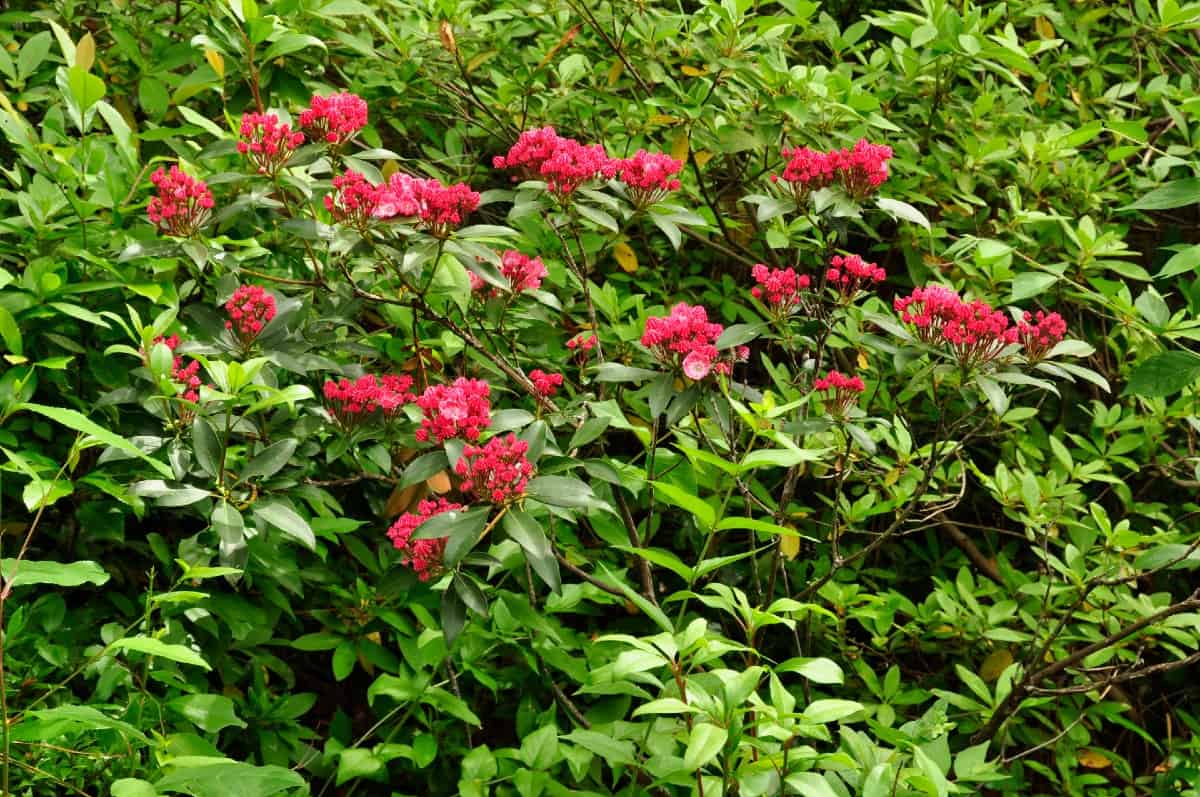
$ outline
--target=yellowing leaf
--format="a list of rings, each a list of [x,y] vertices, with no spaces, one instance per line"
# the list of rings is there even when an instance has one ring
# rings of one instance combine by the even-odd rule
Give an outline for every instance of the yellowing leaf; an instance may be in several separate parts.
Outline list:
[[[859,370],[865,370],[868,368],[869,364],[868,360],[864,352],[860,351],[857,355],[857,366]]]
[[[1055,38],[1055,30],[1051,21],[1046,16],[1038,16],[1035,21],[1035,28],[1040,38],[1045,39],[1051,39]]]
[[[391,175],[395,173],[399,168],[398,163],[394,160],[388,160],[382,166],[381,173],[385,180],[390,179]],[[414,359],[412,367],[416,368],[416,362]],[[411,370],[406,366],[406,370]]]
[[[431,491],[437,494],[442,494],[449,491],[451,484],[447,471],[442,471],[426,479],[426,484]]]
[[[90,70],[95,60],[95,42],[91,33],[86,33],[79,41],[76,46],[75,59],[75,66],[79,67],[85,71]]]
[[[678,117],[667,114],[655,113],[648,118],[648,123],[655,125],[674,125],[680,121]]]
[[[712,159],[713,153],[706,151],[701,151],[694,153],[693,158],[698,166],[703,167]]]
[[[607,85],[611,87],[615,86],[623,72],[623,62],[619,60],[615,60],[607,75]]]
[[[621,268],[628,273],[634,273],[638,268],[639,264],[637,256],[633,249],[629,245],[624,242],[618,242],[614,247],[614,256]]]
[[[1045,107],[1049,100],[1049,84],[1046,82],[1042,82],[1035,88],[1034,99],[1039,107]]]
[[[1097,751],[1086,749],[1080,751],[1078,755],[1079,763],[1083,766],[1092,769],[1100,769],[1108,767],[1111,763],[1109,758]]]
[[[687,129],[681,129],[677,134],[672,144],[671,155],[675,159],[686,164],[689,150],[689,133]]]
[[[790,561],[795,559],[799,552],[800,548],[801,540],[799,536],[788,535],[780,538],[780,549],[783,556]]]
[[[223,56],[215,50],[206,48],[204,54],[207,61],[212,68],[217,74],[219,78],[223,80],[225,75]]]
[[[695,67],[688,65],[684,65],[681,70],[686,76],[695,77],[703,76],[708,70],[704,67]]]
[[[1006,648],[1001,648],[992,652],[984,661],[980,669],[980,675],[985,681],[990,682],[997,680],[1003,672],[1013,661],[1013,657],[1010,651]]]

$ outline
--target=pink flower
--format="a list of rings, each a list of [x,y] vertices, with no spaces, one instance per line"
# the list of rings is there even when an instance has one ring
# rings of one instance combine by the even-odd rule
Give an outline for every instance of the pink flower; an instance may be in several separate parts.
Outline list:
[[[304,142],[304,134],[292,130],[289,124],[280,122],[277,114],[264,114],[251,112],[243,115],[239,131],[241,139],[237,145],[238,151],[248,157],[259,173],[274,176],[290,159],[294,153]]]
[[[771,175],[771,181],[777,183],[782,180],[798,205],[804,205],[813,192],[831,185],[834,179],[834,162],[828,154],[805,147],[784,148],[780,154],[788,160],[781,175]]]
[[[1067,331],[1067,326],[1061,315],[1055,312],[1047,313],[1038,310],[1035,314],[1024,312],[1022,321],[1017,325],[1018,338],[1023,347],[1026,359],[1030,362],[1042,360],[1054,346],[1063,339]]]
[[[838,181],[847,195],[858,201],[862,201],[877,191],[879,186],[888,178],[887,161],[893,157],[893,150],[889,146],[872,144],[861,138],[851,150],[843,149],[828,153],[834,161],[834,167]]]
[[[914,326],[920,339],[926,343],[947,345],[958,360],[960,367],[966,370],[994,360],[1011,345],[1019,341],[1019,333],[1004,313],[993,309],[986,303],[978,300],[966,302],[950,289],[935,285],[915,289],[909,297],[899,297],[894,300],[894,307],[904,321]]]
[[[752,269],[751,273],[757,284],[750,292],[753,297],[762,301],[773,311],[782,316],[788,315],[802,304],[802,292],[810,288],[810,278],[806,275],[799,275],[793,268],[779,269],[770,269],[762,264],[756,264]]]
[[[399,414],[404,405],[414,401],[416,397],[410,391],[413,381],[409,375],[390,375],[380,378],[367,374],[354,381],[344,378],[337,381],[329,380],[325,382],[323,389],[326,404],[335,420],[344,428],[349,429],[369,420],[378,412],[387,420]]]
[[[516,293],[540,288],[542,280],[547,274],[546,267],[539,257],[530,257],[516,250],[507,250],[501,256],[501,273],[509,280],[512,291]]]
[[[805,204],[813,192],[837,183],[850,198],[861,201],[873,194],[888,177],[887,161],[893,157],[893,150],[889,146],[872,144],[862,138],[852,148],[821,152],[805,147],[782,150],[782,156],[788,160],[781,175],[771,175],[771,181],[777,183],[782,180],[799,205]]]
[[[170,377],[175,386],[175,395],[187,402],[194,404],[199,401],[199,390],[204,384],[199,376],[200,362],[194,359],[185,363],[183,356],[175,354],[173,358]],[[155,337],[153,344],[161,343],[174,352],[181,342],[178,335]],[[180,423],[188,423],[194,416],[194,410],[189,408],[180,408],[178,415]],[[149,366],[149,353],[142,351],[143,362]]]
[[[505,504],[522,496],[533,471],[533,465],[527,460],[528,443],[511,433],[503,437],[494,437],[482,446],[468,445],[464,447],[462,458],[455,464],[455,472],[464,479],[459,487],[463,493],[471,495],[479,500],[496,504]]]
[[[159,168],[151,176],[151,181],[158,191],[158,195],[150,199],[147,208],[148,218],[165,234],[183,238],[193,237],[207,220],[214,205],[213,197],[205,182],[197,180],[186,174],[176,165],[171,165],[169,172]]]
[[[333,190],[324,197],[324,205],[335,221],[364,231],[376,216],[383,188],[371,183],[361,174],[353,170],[348,170],[343,174],[335,177],[332,182]]]
[[[426,521],[444,512],[463,509],[464,506],[439,497],[434,500],[424,500],[417,505],[418,513],[410,512],[400,516],[389,529],[387,533],[395,548],[403,553],[402,563],[411,567],[422,582],[426,582],[442,573],[445,544],[448,538],[422,539],[413,539],[414,532]]]
[[[245,347],[249,347],[262,331],[266,324],[273,319],[276,313],[275,298],[258,285],[241,285],[224,306],[229,318],[225,325],[226,329],[231,330]]]
[[[722,325],[708,321],[707,312],[704,307],[678,303],[667,317],[648,317],[641,341],[657,359],[666,364],[682,368],[686,376],[695,380],[702,379],[711,372],[723,375],[730,375],[733,363],[748,356],[748,349],[743,346],[723,355],[717,350],[715,343],[725,329]]]
[[[598,339],[595,334],[588,335],[580,334],[567,341],[566,345],[568,349],[574,352],[576,360],[581,364],[585,363],[589,358],[589,352],[597,345]]]
[[[843,297],[848,300],[871,285],[883,281],[886,277],[886,272],[874,263],[866,262],[857,255],[840,256],[836,255],[831,258],[831,265],[826,274],[827,282],[840,291]]]
[[[557,388],[563,384],[563,376],[560,374],[553,374],[547,373],[539,369],[534,369],[529,374],[529,378],[535,389],[540,396],[547,398],[554,396],[557,392]]]
[[[618,180],[624,183],[633,203],[639,210],[664,199],[671,192],[678,190],[681,186],[681,182],[673,176],[682,171],[683,163],[664,153],[651,153],[640,149],[630,158],[615,160],[612,167]]]
[[[460,377],[450,385],[436,385],[428,387],[416,402],[424,414],[420,428],[415,432],[416,439],[422,442],[432,441],[441,442],[458,436],[471,441],[478,440],[481,431],[491,424],[490,387],[487,381]]]
[[[521,179],[534,179],[540,176],[541,165],[551,157],[561,140],[553,127],[545,127],[523,131],[505,156],[496,156],[493,160],[494,168],[511,170],[517,172],[519,176],[514,176],[514,181]]]
[[[849,408],[857,402],[858,398],[865,390],[865,385],[862,379],[857,376],[849,377],[836,370],[830,370],[824,378],[819,378],[814,381],[814,391],[832,391],[833,395],[828,400],[830,414],[836,417],[843,417]]]
[[[608,157],[602,145],[584,145],[573,139],[559,136],[552,127],[524,131],[506,155],[494,157],[493,164],[496,168],[513,170],[526,179],[539,178],[546,182],[548,190],[564,200],[582,185],[601,176],[611,178],[616,172],[615,162]]]
[[[392,175],[388,183],[380,188],[376,205],[373,215],[377,218],[386,219],[397,217],[418,217],[421,226],[436,238],[447,238],[452,229],[464,223],[468,215],[479,207],[481,196],[464,183],[445,186],[437,180],[417,178],[399,172]]]
[[[309,107],[300,113],[298,120],[301,128],[315,141],[323,141],[336,147],[340,147],[349,141],[367,124],[368,110],[366,102],[356,95],[348,92],[340,92],[327,97],[313,95]]]

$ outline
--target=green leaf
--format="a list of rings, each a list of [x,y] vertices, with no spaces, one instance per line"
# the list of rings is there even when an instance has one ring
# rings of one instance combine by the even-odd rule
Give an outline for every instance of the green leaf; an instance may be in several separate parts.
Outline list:
[[[307,521],[296,512],[289,504],[282,501],[257,502],[254,506],[255,516],[276,527],[311,550],[315,550],[316,546],[315,536]]]
[[[545,583],[556,593],[561,593],[561,580],[558,563],[545,532],[540,523],[520,509],[510,509],[503,518],[503,527],[508,536],[521,546],[532,568]]]
[[[864,707],[859,702],[839,699],[823,699],[814,701],[806,707],[802,715],[804,721],[817,724],[824,724],[839,720],[862,711]]]
[[[223,695],[211,694],[193,694],[176,698],[167,702],[168,707],[190,721],[202,730],[209,733],[216,733],[227,727],[246,728],[246,723],[236,716],[233,699]]]
[[[192,427],[194,450],[197,462],[200,466],[210,477],[217,478],[221,467],[221,454],[223,447],[214,428],[204,417],[197,415],[193,422]]]
[[[19,356],[24,354],[22,337],[19,326],[10,312],[0,305],[0,338],[11,353]]]
[[[606,362],[597,366],[593,372],[593,380],[597,382],[641,382],[659,376],[659,372],[649,369],[627,366],[618,363]]]
[[[80,67],[71,67],[68,71],[68,81],[71,97],[81,113],[85,113],[97,102],[104,97],[106,89],[104,82],[101,78],[86,71]]]
[[[668,503],[683,509],[692,515],[704,529],[712,529],[716,522],[716,510],[708,503],[696,495],[670,483],[655,481],[653,485],[657,495]]]
[[[332,673],[335,681],[340,682],[346,679],[353,670],[357,659],[355,647],[352,641],[347,639],[340,642],[336,649],[332,658]]]
[[[336,785],[340,786],[348,780],[364,777],[373,777],[385,771],[385,763],[374,755],[372,751],[364,748],[351,748],[340,751],[336,781]]]
[[[714,344],[718,350],[725,350],[748,343],[760,335],[765,324],[761,323],[754,323],[750,324],[735,324],[725,329]]]
[[[1021,272],[1013,279],[1012,288],[1009,300],[1014,303],[1042,294],[1058,281],[1058,275],[1041,272]]]
[[[792,467],[803,462],[813,462],[818,461],[831,450],[827,448],[814,449],[784,448],[786,449],[762,449],[753,451],[745,456],[739,468],[739,473],[765,466],[786,467]]]
[[[1200,358],[1188,352],[1178,351],[1169,351],[1151,357],[1136,366],[1130,374],[1123,396],[1131,394],[1152,397],[1167,397],[1193,384],[1200,376]]]
[[[1173,255],[1155,277],[1157,279],[1167,278],[1194,271],[1200,264],[1200,244],[1196,244],[1180,251]]]
[[[930,232],[931,228],[930,222],[922,212],[910,204],[902,201],[880,196],[876,201],[877,206],[894,218],[908,221],[918,224]]]
[[[255,766],[247,763],[206,756],[186,756],[171,758],[167,766],[173,771],[154,785],[161,792],[178,792],[196,797],[266,797],[295,789],[306,789],[303,777],[287,768],[273,765],[265,766]]]
[[[190,648],[180,644],[166,643],[160,640],[145,636],[133,636],[120,639],[112,643],[110,649],[133,651],[167,659],[180,663],[198,666],[206,670],[212,669],[201,656]]]
[[[829,658],[821,658],[795,658],[787,660],[774,668],[776,673],[796,673],[813,682],[824,684],[844,684],[844,675],[840,667]]]
[[[401,480],[397,486],[401,489],[426,480],[432,476],[445,470],[450,466],[444,450],[440,449],[422,455],[411,462],[406,466]]]
[[[709,723],[696,723],[693,728],[688,741],[684,757],[684,768],[689,772],[696,771],[714,759],[720,753],[728,738],[728,730]]]
[[[1140,210],[1157,210],[1177,208],[1200,202],[1200,178],[1193,177],[1174,180],[1161,187],[1150,192],[1131,204],[1119,209],[1123,211]]]
[[[527,484],[526,492],[528,496],[549,505],[572,508],[595,508],[608,506],[596,497],[588,484],[576,478],[552,475],[535,477]]]
[[[262,57],[264,62],[269,62],[278,57],[303,50],[315,48],[322,50],[326,49],[324,42],[315,36],[290,31],[285,33],[268,47]]]
[[[113,782],[111,786],[111,797],[157,797],[159,793],[153,784],[143,780],[134,778],[122,778]]]
[[[827,780],[816,772],[800,772],[786,777],[786,784],[802,797],[838,797],[838,793],[834,791]]]
[[[297,448],[299,441],[293,438],[278,441],[260,451],[243,469],[239,478],[239,482],[246,481],[255,478],[265,479],[271,477],[286,465]]]
[[[116,730],[144,744],[150,744],[149,738],[139,729],[127,722],[110,717],[92,706],[76,705],[63,705],[52,708],[28,711],[26,717],[44,722],[67,722],[81,726],[86,730]]]
[[[562,738],[590,751],[601,758],[612,767],[623,765],[633,765],[635,761],[634,753],[635,748],[632,742],[615,739],[611,734],[583,729],[576,729]]]
[[[42,415],[73,430],[93,437],[101,442],[147,462],[166,479],[173,479],[173,473],[169,466],[148,456],[127,440],[100,426],[75,410],[26,402],[18,405],[17,409],[22,409]]]
[[[932,790],[927,789],[926,793],[932,797],[948,797],[950,790],[950,785],[945,776],[937,764],[920,746],[915,746],[913,750],[914,759],[923,773],[930,781]]]
[[[64,587],[73,587],[88,583],[103,585],[109,580],[110,576],[97,562],[87,560],[65,563],[46,561],[22,560],[18,565],[15,559],[9,558],[0,563],[0,571],[3,575],[4,583],[12,587],[24,586],[32,584],[47,584]]]

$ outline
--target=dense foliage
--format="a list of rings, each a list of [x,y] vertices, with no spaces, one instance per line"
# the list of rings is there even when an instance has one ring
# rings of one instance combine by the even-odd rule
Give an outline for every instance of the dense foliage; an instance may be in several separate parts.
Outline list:
[[[62,0],[0,10],[0,627],[0,794],[227,795],[794,795],[832,797],[1200,794],[1200,655],[1198,394],[1200,319],[1198,2],[880,3],[747,0],[189,0],[84,4]]]

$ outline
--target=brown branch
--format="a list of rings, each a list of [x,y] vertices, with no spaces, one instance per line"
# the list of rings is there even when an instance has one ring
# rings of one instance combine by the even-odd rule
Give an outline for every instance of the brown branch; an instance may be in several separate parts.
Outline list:
[[[1200,608],[1200,588],[1188,598],[1127,626],[1101,640],[1086,646],[1063,658],[1024,676],[989,720],[972,738],[973,745],[992,738],[1001,725],[1014,714],[1025,697],[1032,693],[1036,684],[1060,674],[1093,654],[1106,649],[1152,625],[1172,616]],[[1150,675],[1153,668],[1144,668]]]
[[[983,575],[998,584],[1004,584],[998,567],[994,561],[986,557],[962,529],[948,519],[942,518],[938,525],[946,534],[964,553],[967,557]]]
[[[570,572],[583,580],[607,593],[615,596],[623,600],[627,600],[625,593],[603,581],[589,574],[565,558],[562,553],[556,550],[555,555],[560,564]]]

